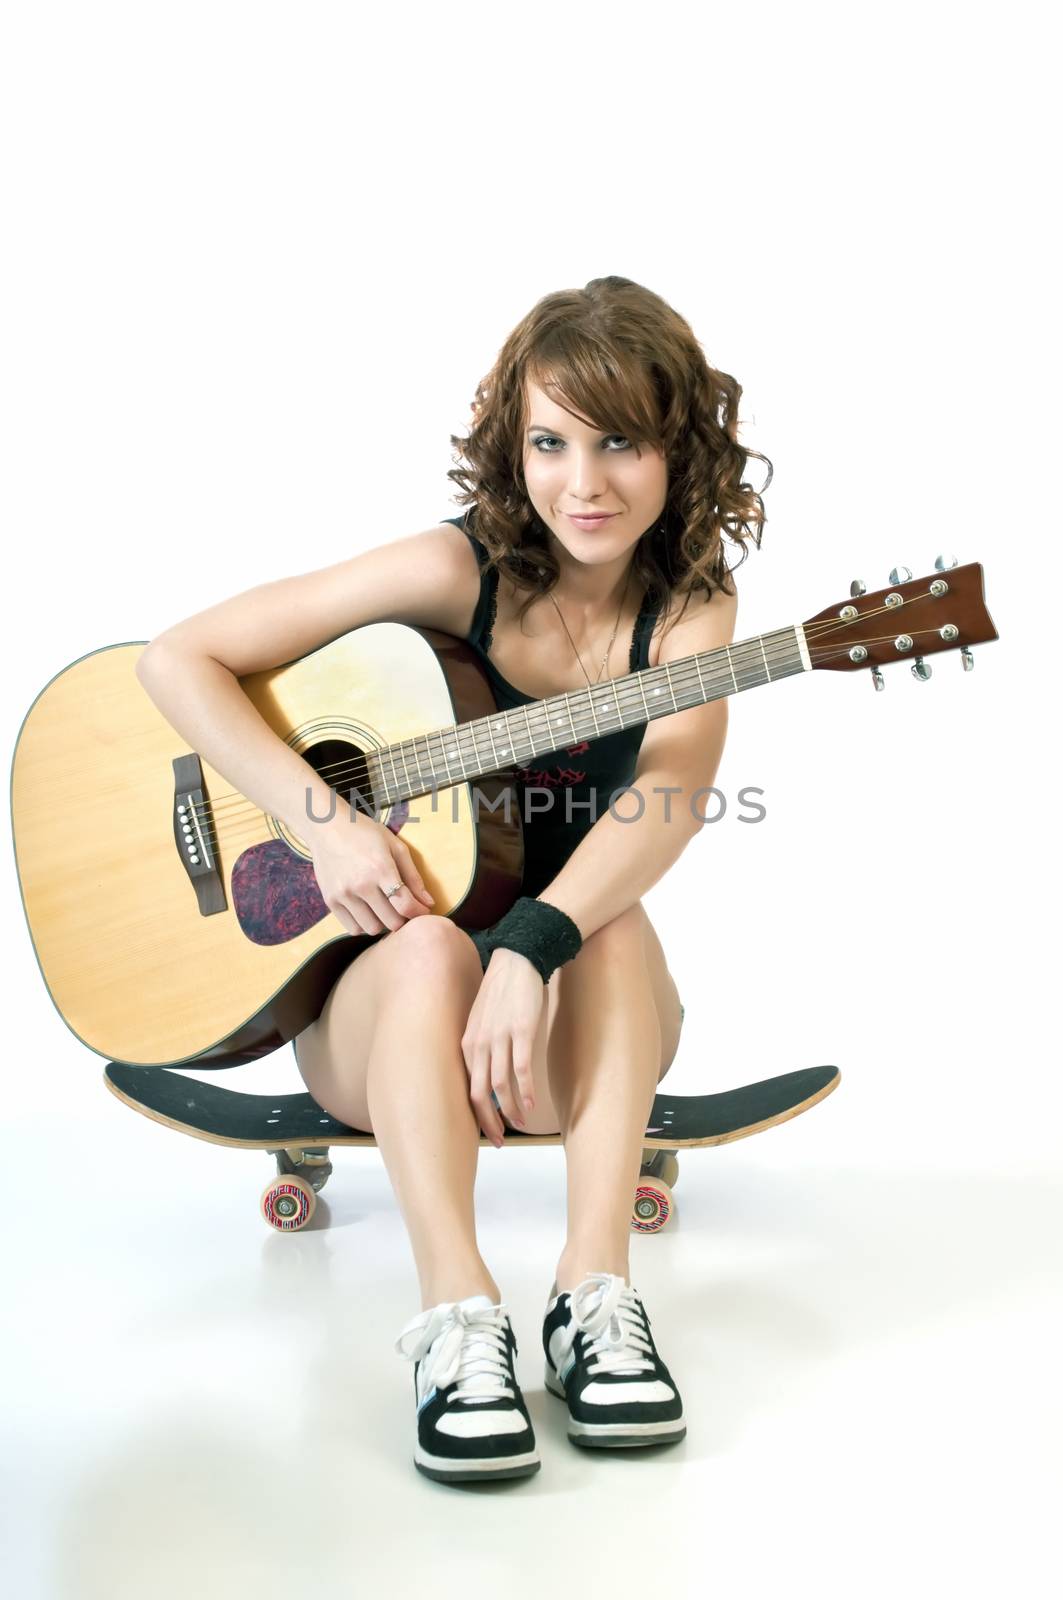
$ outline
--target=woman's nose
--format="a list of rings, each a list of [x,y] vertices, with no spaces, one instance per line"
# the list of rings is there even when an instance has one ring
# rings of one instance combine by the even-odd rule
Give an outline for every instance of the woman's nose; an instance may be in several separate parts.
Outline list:
[[[568,489],[572,500],[582,505],[587,503],[607,485],[607,471],[600,455],[589,452],[576,451],[570,455]]]

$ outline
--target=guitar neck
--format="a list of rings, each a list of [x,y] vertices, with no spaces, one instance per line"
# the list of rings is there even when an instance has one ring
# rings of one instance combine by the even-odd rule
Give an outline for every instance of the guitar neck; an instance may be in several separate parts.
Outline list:
[[[367,760],[375,805],[380,807],[493,774],[572,744],[593,739],[812,669],[803,626],[799,624],[608,680],[592,688],[568,692],[420,735],[371,753]]]

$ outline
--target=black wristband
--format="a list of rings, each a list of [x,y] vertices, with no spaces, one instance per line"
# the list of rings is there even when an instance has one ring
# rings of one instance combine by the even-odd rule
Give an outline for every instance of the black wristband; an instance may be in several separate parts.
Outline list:
[[[581,949],[583,941],[577,925],[567,914],[546,902],[523,895],[493,928],[471,933],[485,971],[495,948],[509,948],[525,956],[535,966],[545,984],[557,967],[575,957]]]

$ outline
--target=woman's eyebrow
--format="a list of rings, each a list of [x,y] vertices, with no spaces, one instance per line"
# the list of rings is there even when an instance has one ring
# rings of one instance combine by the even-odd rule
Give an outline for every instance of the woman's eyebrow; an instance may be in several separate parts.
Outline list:
[[[565,435],[555,428],[548,428],[544,425],[536,424],[534,422],[529,425],[529,432],[535,429],[539,429],[550,434],[555,437],[565,438]],[[601,436],[607,436],[610,430],[598,430]]]

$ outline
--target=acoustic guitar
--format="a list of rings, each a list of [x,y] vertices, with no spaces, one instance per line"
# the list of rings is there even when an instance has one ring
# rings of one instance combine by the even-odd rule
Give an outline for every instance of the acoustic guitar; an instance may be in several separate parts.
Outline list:
[[[240,794],[181,740],[151,701],[134,671],[144,642],[107,646],[72,663],[48,683],[26,714],[14,750],[11,783],[14,848],[23,902],[37,959],[54,1004],[74,1034],[99,1056],[136,1065],[230,1066],[262,1057],[293,1039],[318,1015],[336,978],[374,936],[349,934],[321,899],[307,842]],[[956,565],[938,558],[935,576],[917,580],[894,570],[890,589],[868,593],[854,582],[849,601],[828,607],[807,621],[506,711],[498,711],[479,657],[466,642],[434,630],[385,621],[362,626],[281,667],[243,676],[239,684],[265,720],[338,793],[404,837],[440,913],[468,929],[488,928],[521,894],[524,843],[514,767],[564,747],[805,672],[870,670],[878,689],[886,662],[910,659],[917,679],[930,677],[929,655],[959,649],[965,670],[972,665],[971,646],[998,637],[985,605],[981,564]]]

